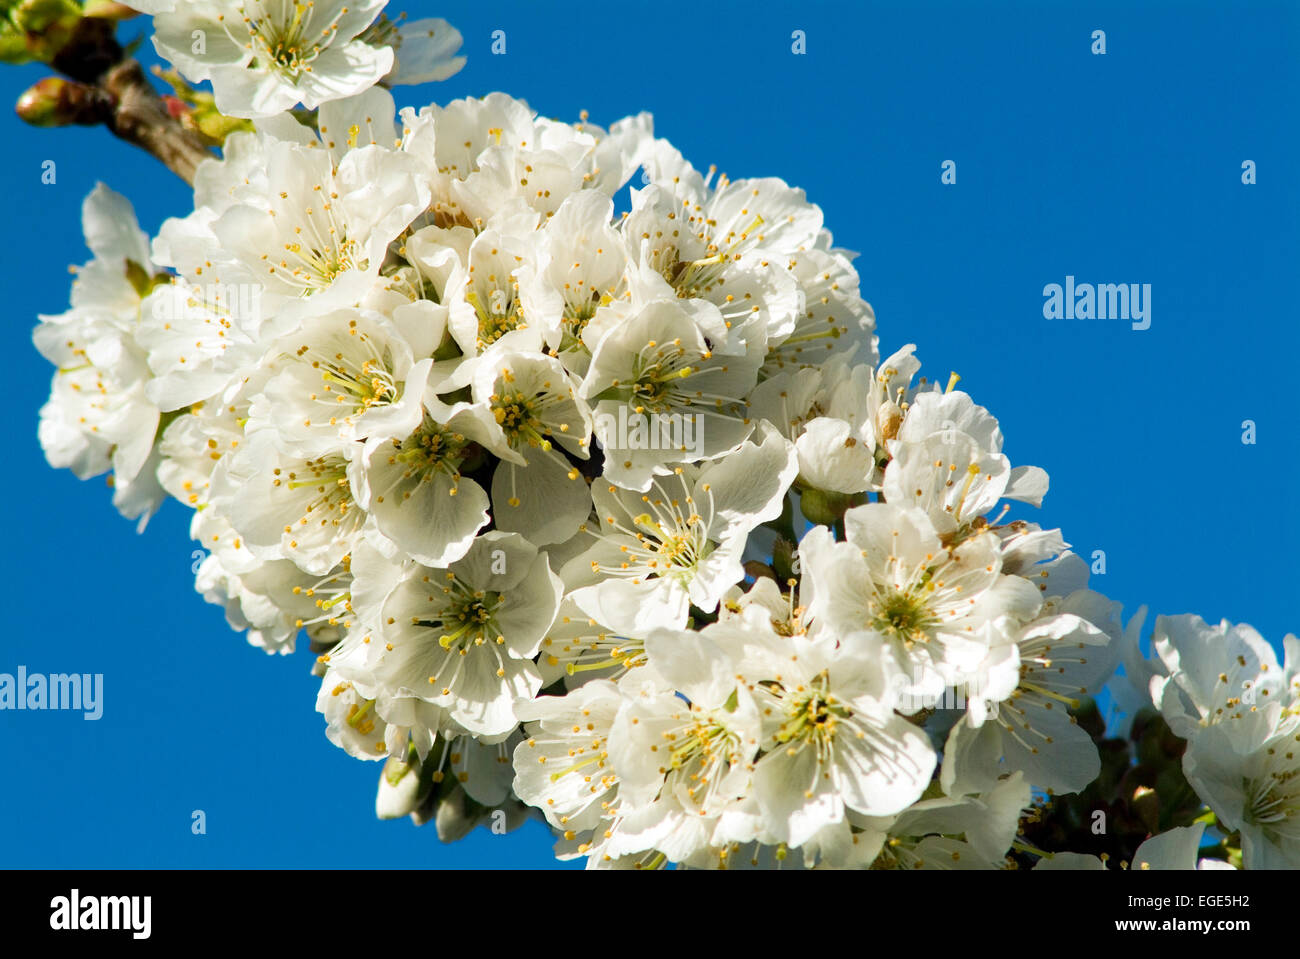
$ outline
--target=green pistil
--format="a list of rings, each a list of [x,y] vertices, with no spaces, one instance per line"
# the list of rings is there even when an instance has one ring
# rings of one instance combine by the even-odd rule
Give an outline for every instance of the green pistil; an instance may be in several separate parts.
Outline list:
[[[552,445],[548,437],[551,433],[550,428],[544,425],[536,414],[535,401],[521,392],[515,391],[498,397],[492,404],[492,414],[513,446],[523,443],[549,451]]]
[[[482,346],[491,345],[507,333],[525,327],[523,315],[519,305],[512,300],[511,305],[505,312],[500,314],[489,311],[481,302],[477,294],[472,290],[466,293],[466,300],[475,309],[479,322],[479,341]]]
[[[453,603],[438,619],[420,621],[416,624],[443,631],[439,638],[439,644],[445,649],[467,649],[472,645],[478,645],[490,641],[495,642],[499,634],[492,617],[502,601],[499,593],[488,591],[459,596]]]
[[[694,372],[690,366],[674,370],[665,370],[658,363],[639,371],[631,388],[631,398],[637,405],[646,407],[656,411],[662,411],[669,407],[669,398],[677,380],[685,379]]]
[[[777,742],[787,743],[797,739],[815,739],[828,740],[833,737],[835,726],[839,720],[850,718],[851,714],[849,710],[835,702],[833,698],[823,693],[815,693],[805,699],[796,701],[792,706],[788,719],[782,725],[776,735]]]
[[[442,426],[426,416],[424,423],[412,436],[403,441],[395,457],[399,462],[419,470],[444,469],[450,473],[457,474],[462,466],[469,443],[464,435],[446,430]]]
[[[670,754],[670,764],[673,769],[678,769],[701,755],[707,762],[721,746],[724,753],[728,752],[730,733],[718,723],[709,722],[697,725],[687,734],[683,743],[672,750]]]
[[[919,640],[925,638],[926,631],[938,622],[921,599],[908,592],[895,592],[888,595],[876,608],[874,618],[869,622],[870,627],[886,635],[903,640]]]
[[[586,326],[594,316],[600,301],[594,299],[587,303],[566,309],[563,319],[563,341],[560,348],[565,349],[586,348],[581,338]]]

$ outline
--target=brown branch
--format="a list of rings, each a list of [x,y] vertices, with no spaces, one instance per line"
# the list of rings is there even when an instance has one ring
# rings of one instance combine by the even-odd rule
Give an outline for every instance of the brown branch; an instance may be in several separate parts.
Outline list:
[[[70,80],[49,79],[38,84],[19,100],[18,113],[30,122],[40,126],[105,125],[116,137],[144,149],[192,186],[198,165],[213,155],[206,141],[171,114],[165,101],[152,86],[138,60],[128,59],[115,37],[116,23],[108,18],[82,17],[50,63]]]
[[[116,25],[112,20],[96,17],[84,17],[79,20],[50,62],[55,69],[74,80],[87,83],[93,83],[114,65],[122,61],[125,53],[116,40]]]
[[[152,86],[138,60],[128,59],[111,68],[99,78],[98,85],[110,95],[114,106],[104,123],[115,136],[146,150],[192,186],[198,164],[214,155],[198,134],[186,128],[169,113],[166,104]]]

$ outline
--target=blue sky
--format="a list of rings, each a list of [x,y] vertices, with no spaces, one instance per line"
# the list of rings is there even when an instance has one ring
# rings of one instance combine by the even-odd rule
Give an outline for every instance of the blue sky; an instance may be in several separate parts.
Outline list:
[[[1291,3],[1019,4],[717,3],[691,10],[613,4],[578,15],[562,3],[414,3],[404,5],[412,16],[444,15],[464,32],[469,66],[446,84],[397,91],[400,105],[505,90],[549,116],[606,123],[643,109],[697,167],[715,163],[731,176],[781,176],[822,206],[839,245],[858,251],[863,291],[876,310],[883,353],[913,341],[932,378],[959,371],[963,387],[1000,418],[1012,461],[1043,466],[1053,479],[1041,516],[1086,557],[1104,549],[1107,572],[1093,583],[1126,607],[1251,622],[1274,644],[1300,628],[1296,419],[1297,316],[1300,8]],[[99,130],[36,131],[0,115],[6,200],[3,346],[12,379],[8,463],[0,473],[11,530],[4,560],[8,630],[0,645],[0,671],[104,673],[104,718],[90,723],[73,713],[0,712],[0,866],[296,866],[330,868],[551,865],[549,835],[537,824],[504,838],[481,830],[452,847],[406,821],[377,823],[372,812],[378,766],[353,760],[325,740],[307,653],[269,658],[226,629],[222,613],[193,593],[187,510],[169,503],[141,536],[113,511],[103,479],[83,483],[47,468],[36,440],[37,411],[47,395],[50,370],[29,343],[36,315],[65,309],[70,265],[89,258],[79,234],[79,204],[99,179],[133,199],[147,230],[191,209],[186,187],[154,162]],[[1077,282],[1151,284],[1151,328],[1139,331],[1122,321],[1043,319],[1044,285]],[[43,74],[38,68],[3,68],[0,89],[12,98]],[[43,161],[57,162],[57,183],[40,184]],[[207,835],[191,834],[191,813],[205,811]],[[1093,30],[1105,30],[1106,55],[1091,53]],[[506,55],[489,52],[496,29],[505,30]],[[957,183],[940,183],[943,161],[956,163]],[[806,55],[791,53],[793,31],[805,31]],[[1242,444],[1243,420],[1255,422],[1257,443]],[[1245,160],[1255,161],[1257,184],[1241,183]]]

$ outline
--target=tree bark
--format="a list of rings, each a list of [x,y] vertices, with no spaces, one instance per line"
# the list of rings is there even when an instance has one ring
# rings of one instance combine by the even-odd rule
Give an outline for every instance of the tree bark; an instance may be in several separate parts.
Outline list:
[[[204,140],[173,117],[137,60],[124,58],[124,52],[116,39],[116,21],[90,16],[81,19],[67,41],[51,62],[52,67],[82,87],[64,91],[71,113],[70,122],[84,124],[103,123],[116,136],[147,151],[192,186],[198,164],[214,155]]]
[[[105,123],[114,135],[147,151],[192,186],[198,165],[214,155],[197,134],[187,129],[169,113],[166,104],[154,89],[138,61],[130,58],[110,68],[99,78],[98,85],[112,97],[113,109]]]

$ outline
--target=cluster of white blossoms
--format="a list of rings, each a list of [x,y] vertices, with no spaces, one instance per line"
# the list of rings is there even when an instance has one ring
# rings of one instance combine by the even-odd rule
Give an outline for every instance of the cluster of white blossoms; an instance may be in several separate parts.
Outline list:
[[[1149,696],[1176,735],[1188,742],[1181,764],[1188,781],[1223,825],[1239,832],[1245,868],[1300,869],[1300,640],[1289,634],[1284,640],[1285,662],[1280,666],[1274,648],[1249,626],[1227,623],[1212,628],[1196,615],[1158,617],[1152,638],[1153,656],[1146,663],[1127,663],[1129,682],[1145,680]]]
[[[131,0],[130,7],[154,17],[154,48],[192,82],[210,81],[218,110],[229,116],[244,118],[271,117],[301,104],[309,109],[362,92],[381,82],[386,85],[415,84],[445,79],[463,67],[466,58],[455,56],[463,41],[459,32],[442,18],[392,22],[383,14],[388,0]]]
[[[70,312],[42,320],[35,343],[58,370],[39,430],[49,461],[85,477],[111,470],[118,509],[144,521],[168,495],[193,509],[192,534],[206,552],[196,587],[260,648],[286,654],[304,632],[314,649],[327,736],[354,757],[388,761],[380,785],[380,814],[457,810],[464,817],[507,806],[513,824],[528,806],[558,834],[557,855],[596,866],[1002,868],[1034,795],[1077,793],[1099,776],[1099,750],[1070,710],[1108,681],[1127,644],[1117,605],[1088,588],[1088,569],[1057,531],[1007,516],[1016,504],[1041,505],[1047,474],[1008,461],[997,420],[955,385],[922,379],[911,345],[882,360],[851,255],[834,246],[819,207],[781,181],[700,174],[639,115],[605,128],[547,120],[502,93],[398,112],[387,85],[455,70],[442,21],[400,27],[378,19],[383,2],[154,2],[158,49],[192,80],[211,80],[222,112],[257,119],[197,171],[194,212],[145,237],[125,200],[101,186],[84,203],[85,234],[95,259],[77,272]],[[1150,686],[1176,733],[1189,739],[1187,775],[1224,822],[1244,832],[1248,859],[1294,862],[1300,830],[1295,657],[1282,670],[1255,634],[1169,619],[1156,636],[1164,669]],[[1153,845],[1145,862],[1193,865],[1200,831]],[[1243,676],[1262,708],[1241,708]]]
[[[1040,469],[1010,466],[995,419],[963,392],[913,382],[918,366],[909,346],[876,366],[840,357],[763,377],[748,398],[762,440],[699,472],[687,466],[642,494],[612,485],[596,498],[596,520],[617,531],[561,570],[567,588],[584,575],[542,646],[543,662],[565,670],[566,694],[515,707],[528,737],[514,748],[515,791],[562,834],[561,855],[587,855],[595,864],[650,865],[668,861],[701,866],[783,861],[796,849],[800,865],[987,868],[1002,866],[1034,787],[1062,792],[1082,790],[1100,771],[1096,746],[1065,709],[1111,675],[1119,608],[1086,587],[1088,569],[1055,532],[1024,521],[1002,522],[1009,499],[1038,504],[1047,484]],[[786,583],[761,574],[746,588],[733,543],[776,515],[792,489],[806,510],[832,492],[864,500],[803,534]]]

